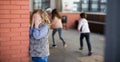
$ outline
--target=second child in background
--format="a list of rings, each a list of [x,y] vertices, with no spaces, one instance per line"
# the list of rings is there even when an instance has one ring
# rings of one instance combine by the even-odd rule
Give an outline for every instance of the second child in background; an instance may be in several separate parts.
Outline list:
[[[91,49],[92,49],[90,41],[90,31],[89,27],[88,22],[86,19],[87,15],[85,13],[81,13],[80,16],[81,17],[79,21],[78,28],[79,33],[80,31],[80,50],[84,49],[83,48],[83,39],[85,38],[87,43],[88,51],[88,56],[91,56],[92,54]]]
[[[62,40],[63,46],[66,47],[67,47],[67,45],[62,36],[62,30],[63,26],[62,25],[62,19],[61,21],[62,18],[59,13],[57,9],[53,9],[51,15],[52,13],[52,21],[51,28],[53,29],[52,33],[53,45],[51,46],[56,47],[57,46],[56,43],[55,36],[56,32],[58,32],[60,40]]]

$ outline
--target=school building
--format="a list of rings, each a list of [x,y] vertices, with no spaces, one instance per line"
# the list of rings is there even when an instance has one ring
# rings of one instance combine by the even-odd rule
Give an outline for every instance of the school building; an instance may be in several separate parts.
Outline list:
[[[87,17],[90,27],[91,32],[100,33],[100,34],[104,34],[105,20],[106,13],[107,7],[106,9],[107,4],[107,0],[69,0],[71,1],[67,0],[30,0],[31,4],[30,2],[30,12],[31,12],[35,9],[41,8],[44,9],[44,10],[57,8],[60,12],[62,16],[66,16],[67,18],[67,28],[73,28],[71,29],[75,28],[76,30],[77,26],[76,28],[77,24],[77,20],[79,20],[79,15],[82,11],[83,12],[87,13]]]
[[[107,0],[69,0],[71,1],[67,0],[0,0],[0,62],[29,62],[30,60],[28,52],[29,54],[29,32],[30,20],[30,16],[31,12],[35,9],[41,8],[45,10],[49,8],[53,9],[56,8],[58,9],[63,16],[67,16],[67,28],[72,29],[76,27],[76,20],[80,19],[79,18],[79,13],[84,12],[86,12],[87,13],[90,26],[91,31],[97,33],[104,33],[105,22],[106,10],[106,6]],[[113,13],[114,17],[111,18],[108,16],[110,19],[107,20],[112,20],[116,18],[118,19],[119,18],[114,16],[117,14],[117,15],[120,14],[116,12],[120,11],[116,9],[117,7],[118,9],[120,8],[116,5],[118,4],[119,1],[115,0],[116,1],[112,2],[112,0],[111,0],[108,2],[112,4],[112,3],[117,4],[113,6],[116,6],[116,8],[115,8],[114,7],[109,8],[111,9],[115,9],[117,11],[112,10],[115,12],[115,13],[112,12],[108,10],[110,12],[107,14],[112,15]],[[112,30],[111,32],[112,34],[117,31],[118,33],[114,33],[119,37],[119,32],[120,30],[114,29],[115,31]],[[119,38],[112,37],[109,37],[109,35],[107,35],[109,39],[113,39],[113,41],[115,40],[119,40]],[[113,27],[118,27],[119,29],[119,27],[115,25],[119,25],[117,22],[112,24],[115,26]],[[120,43],[115,42],[116,46],[118,44]],[[109,51],[109,55],[107,52],[108,55],[112,56]],[[108,40],[111,42],[112,44],[112,40]],[[113,50],[116,50],[117,52],[117,48]],[[114,57],[118,56],[116,55],[114,55]],[[113,62],[115,59],[115,58],[113,58]],[[107,27],[108,30],[110,27]],[[118,20],[117,20],[118,22],[120,21]],[[109,13],[111,12],[112,14]],[[110,5],[108,6],[110,7]],[[113,29],[112,27],[111,29]],[[110,31],[106,31],[108,32]],[[106,33],[108,34],[110,33]],[[115,36],[114,34],[113,36]],[[111,47],[112,49],[112,46]],[[118,51],[119,53],[119,50]],[[119,58],[118,59],[119,61]],[[107,62],[107,59],[106,60]]]

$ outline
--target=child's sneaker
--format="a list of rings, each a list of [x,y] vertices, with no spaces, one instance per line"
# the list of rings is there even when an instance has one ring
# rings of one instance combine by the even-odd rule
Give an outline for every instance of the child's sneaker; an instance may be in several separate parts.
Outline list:
[[[56,48],[57,46],[56,45],[52,45],[52,47]]]
[[[66,48],[67,46],[67,44],[64,44],[63,47]]]
[[[79,47],[79,50],[83,50],[82,46],[80,49]]]
[[[88,56],[91,56],[92,54],[92,52],[90,52],[89,51]]]

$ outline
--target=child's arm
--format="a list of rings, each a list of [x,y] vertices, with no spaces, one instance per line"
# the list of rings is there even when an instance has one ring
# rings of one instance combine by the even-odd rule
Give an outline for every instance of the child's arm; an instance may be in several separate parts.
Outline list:
[[[78,27],[78,31],[80,31],[82,24],[81,20],[79,20]]]
[[[33,33],[33,37],[36,39],[40,39],[44,37],[48,34],[48,29],[49,29],[47,25],[44,25],[40,28],[34,28]]]
[[[51,29],[54,29],[55,25],[55,20],[53,19],[51,23]]]

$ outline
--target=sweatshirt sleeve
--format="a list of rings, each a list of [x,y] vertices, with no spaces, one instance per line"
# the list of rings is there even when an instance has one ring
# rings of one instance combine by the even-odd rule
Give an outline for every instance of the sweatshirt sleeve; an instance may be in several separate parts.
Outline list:
[[[30,36],[32,36],[33,31],[33,27],[30,26],[29,35]]]
[[[33,37],[36,39],[40,39],[44,37],[48,34],[48,29],[49,29],[47,25],[43,25],[42,27],[38,28],[34,28],[33,33]]]
[[[78,25],[78,30],[80,30],[82,25],[82,23],[80,19]]]

